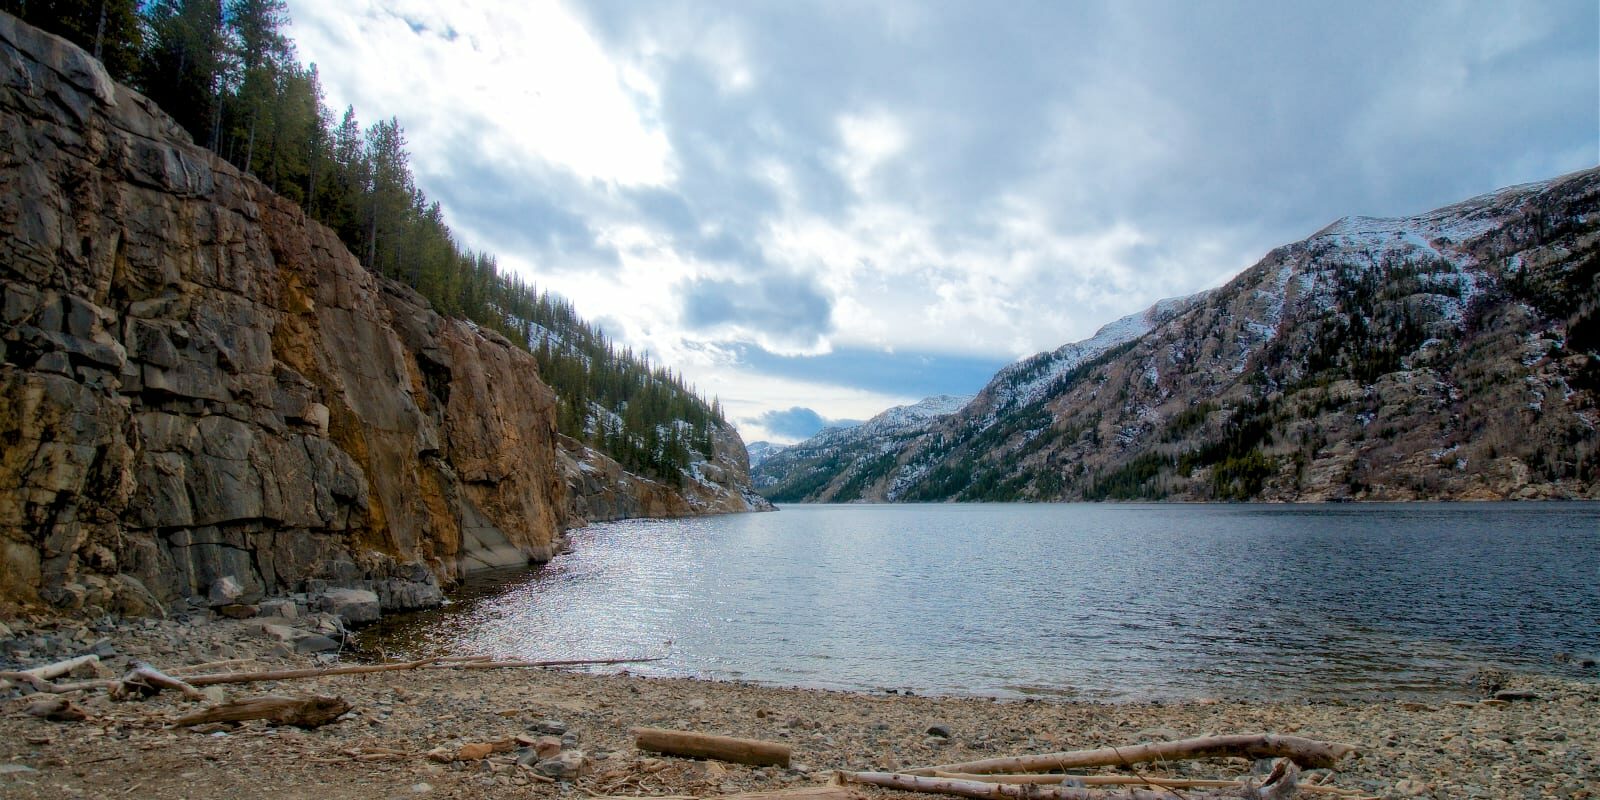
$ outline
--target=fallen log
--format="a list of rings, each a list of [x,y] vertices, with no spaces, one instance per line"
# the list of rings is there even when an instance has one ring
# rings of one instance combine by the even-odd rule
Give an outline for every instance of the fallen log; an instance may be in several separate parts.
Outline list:
[[[217,673],[187,676],[186,680],[193,686],[202,686],[314,678],[339,675],[418,669],[437,660],[430,658],[413,661],[384,664],[354,665],[337,667],[296,669],[254,672]]]
[[[27,709],[27,714],[56,722],[75,722],[88,720],[89,714],[66,698],[57,696],[52,696],[34,701]]]
[[[659,657],[638,657],[595,659],[549,660],[512,660],[498,661],[475,658],[453,660],[449,663],[441,663],[428,668],[433,669],[483,669],[506,668],[544,668],[595,665],[609,665],[652,662],[664,660],[665,656]]]
[[[1183,740],[1027,756],[1006,757],[906,770],[908,775],[931,776],[937,772],[951,772],[984,774],[1001,772],[1024,773],[1101,766],[1126,765],[1160,760],[1165,761],[1224,757],[1261,758],[1289,758],[1302,768],[1330,768],[1357,751],[1352,745],[1270,734],[1250,734],[1201,737]]]
[[[790,746],[772,742],[691,732],[642,727],[637,727],[629,731],[635,736],[638,749],[673,755],[712,759],[757,766],[768,765],[789,767],[791,756]]]
[[[1069,782],[1086,787],[1123,785],[1130,786],[1149,786],[1163,788],[1224,788],[1247,786],[1247,781],[1239,779],[1187,779],[1146,776],[1045,774],[983,774],[936,772],[933,777],[991,783],[1035,785],[1049,785]],[[1366,793],[1358,789],[1306,783],[1298,783],[1296,789],[1300,793],[1319,793],[1345,796],[1351,798],[1366,797]]]
[[[0,673],[0,692],[19,684],[25,684],[39,692],[52,691],[53,685],[50,680],[70,673],[82,666],[99,663],[99,657],[93,654],[89,654],[20,671]]]
[[[867,772],[841,772],[839,777],[847,782],[918,792],[991,800],[1218,800],[1224,798],[1247,798],[1251,800],[1287,800],[1295,795],[1298,771],[1291,761],[1283,760],[1276,764],[1273,772],[1259,785],[1241,785],[1214,792],[1194,793],[1163,789],[1130,788],[1123,793],[1076,787],[1007,784],[895,773]]]
[[[198,689],[191,683],[167,674],[147,663],[137,662],[132,670],[120,680],[111,682],[109,693],[113,699],[128,699],[136,693],[145,696],[154,695],[164,688],[179,691],[189,699],[202,700],[208,699],[207,695]]]
[[[751,792],[729,795],[710,796],[704,799],[689,795],[650,796],[648,800],[865,800],[865,794],[849,787],[837,785],[824,785],[781,790]],[[637,795],[594,795],[587,800],[641,800]]]
[[[174,727],[185,727],[216,722],[239,722],[260,719],[269,721],[276,725],[289,725],[305,729],[314,729],[330,723],[351,709],[351,704],[338,697],[326,696],[291,697],[265,696],[231,701],[182,716],[173,722]]]
[[[148,695],[162,688],[177,689],[193,699],[206,699],[195,687],[204,686],[290,680],[424,668],[445,669],[537,668],[646,662],[662,660],[658,657],[532,661],[492,661],[486,656],[446,656],[404,662],[250,672],[232,672],[186,675],[181,680],[145,664],[121,679],[85,681],[68,684],[55,684],[31,670],[20,672],[0,672],[0,678],[28,685],[37,692],[61,694],[107,687],[115,698],[126,698],[132,690]],[[88,661],[76,659],[60,664],[70,664],[67,671]],[[217,662],[213,667],[235,662]],[[35,669],[57,668],[59,664]],[[97,659],[92,655],[82,659]]]

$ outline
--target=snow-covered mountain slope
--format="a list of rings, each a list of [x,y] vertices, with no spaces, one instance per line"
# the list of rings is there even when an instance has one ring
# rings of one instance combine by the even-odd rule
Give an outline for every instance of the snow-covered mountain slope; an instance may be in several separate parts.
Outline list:
[[[750,468],[753,470],[769,457],[784,450],[788,446],[765,441],[758,441],[747,444],[747,448]]]
[[[757,464],[752,456],[752,481],[758,491],[777,502],[846,502],[874,496],[855,479],[864,474],[882,471],[878,463],[887,454],[897,453],[904,442],[922,433],[936,421],[960,410],[972,400],[972,396],[937,395],[913,404],[893,407],[856,426],[827,428],[809,439],[768,455]]]
[[[1401,218],[1345,217],[1298,243],[1278,248],[1218,290],[1168,301],[1102,328],[1095,337],[1006,367],[972,402],[859,469],[852,479],[877,500],[1236,499],[1296,500],[1539,497],[1600,497],[1600,243],[1600,173],[1599,168],[1496,192],[1419,215]]]

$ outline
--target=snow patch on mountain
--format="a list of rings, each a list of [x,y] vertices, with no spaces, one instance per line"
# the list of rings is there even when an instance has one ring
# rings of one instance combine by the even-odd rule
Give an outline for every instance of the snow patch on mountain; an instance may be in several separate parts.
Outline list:
[[[1079,366],[1122,344],[1135,340],[1191,307],[1211,292],[1207,291],[1193,295],[1163,299],[1144,311],[1124,317],[1103,326],[1089,339],[1067,344],[1053,351],[1036,355],[1003,368],[991,381],[986,391],[992,397],[993,405],[985,419],[985,427],[1006,410],[1025,406],[1043,399],[1063,376]]]

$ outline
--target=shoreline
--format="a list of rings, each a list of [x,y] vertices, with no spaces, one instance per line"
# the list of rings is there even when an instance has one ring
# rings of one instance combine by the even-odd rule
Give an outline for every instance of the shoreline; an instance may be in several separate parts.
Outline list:
[[[327,799],[380,797],[583,797],[587,791],[602,795],[715,795],[821,785],[834,770],[893,770],[928,764],[1220,734],[1268,732],[1352,743],[1363,753],[1315,779],[1378,797],[1600,797],[1600,684],[1534,674],[1508,675],[1503,686],[1535,699],[1471,701],[1306,701],[1215,699],[1143,702],[949,697],[776,687],[745,682],[528,669],[450,669],[409,670],[211,687],[212,701],[269,695],[336,695],[354,706],[339,722],[309,731],[254,722],[189,729],[167,728],[172,718],[207,706],[169,691],[143,702],[113,702],[101,691],[72,695],[89,719],[54,723],[28,714],[38,695],[0,700],[0,797],[270,797]],[[173,672],[188,664],[233,661],[224,671],[312,667],[318,658],[288,651],[258,620],[235,621],[200,612],[185,619],[125,620],[109,625],[70,621],[12,622],[11,642],[51,644],[21,660],[46,661],[75,648],[100,652],[105,677],[119,676],[136,660]],[[792,768],[754,767],[658,756],[636,750],[627,730],[639,725],[779,741],[795,750]],[[435,761],[429,753],[459,754],[463,744],[505,742],[562,727],[565,752],[582,751],[583,775],[555,783],[516,763],[515,750],[464,760]],[[1227,758],[1141,771],[1152,776],[1228,778],[1249,774],[1249,761]],[[873,788],[870,797],[906,796]]]

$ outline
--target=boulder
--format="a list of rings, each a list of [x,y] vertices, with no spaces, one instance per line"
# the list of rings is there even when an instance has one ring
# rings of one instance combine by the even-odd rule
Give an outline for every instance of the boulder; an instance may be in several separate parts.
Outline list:
[[[382,607],[377,594],[369,590],[342,588],[324,590],[314,598],[314,608],[340,617],[346,625],[362,625],[376,622],[381,616]]]
[[[212,582],[207,595],[208,604],[213,607],[220,607],[238,603],[244,594],[244,589],[233,575],[227,575],[219,578]]]

